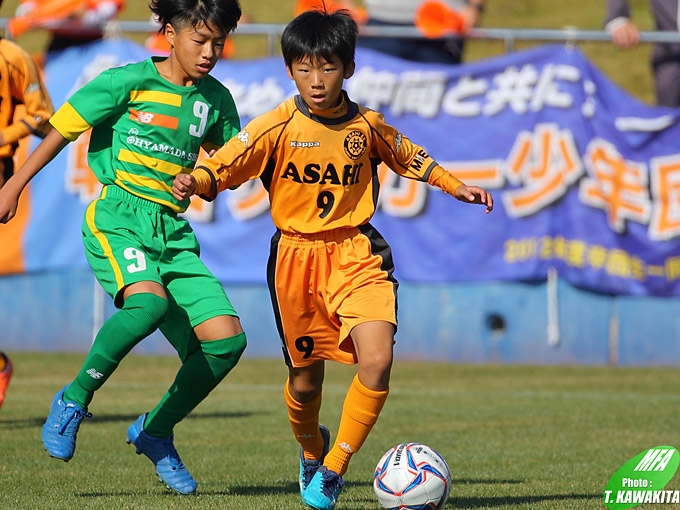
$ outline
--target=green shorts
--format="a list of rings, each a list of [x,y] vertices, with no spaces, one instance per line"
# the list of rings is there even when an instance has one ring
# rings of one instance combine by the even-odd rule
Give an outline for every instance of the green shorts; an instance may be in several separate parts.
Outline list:
[[[121,289],[128,285],[142,281],[150,281],[158,283],[165,287],[170,307],[166,321],[160,328],[167,338],[175,345],[172,337],[184,338],[197,325],[208,319],[222,315],[237,316],[221,284],[200,259],[200,247],[189,222],[164,206],[135,196],[116,186],[105,186],[99,199],[92,202],[86,210],[82,228],[87,259],[98,280],[107,293],[113,297],[115,305],[120,308],[123,304]]]

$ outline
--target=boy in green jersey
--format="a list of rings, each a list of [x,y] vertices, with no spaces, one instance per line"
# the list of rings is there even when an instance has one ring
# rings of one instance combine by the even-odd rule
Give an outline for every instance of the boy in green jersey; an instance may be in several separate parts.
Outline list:
[[[73,381],[56,394],[42,432],[43,445],[51,456],[68,462],[73,456],[77,432],[96,390],[106,382],[128,351],[159,327],[183,361],[170,388],[153,410],[140,416],[128,429],[126,439],[154,463],[158,476],[168,487],[181,494],[195,494],[197,484],[179,458],[173,444],[173,427],[197,406],[233,368],[247,345],[239,320],[220,283],[199,259],[199,246],[189,223],[177,214],[185,211],[190,202],[172,196],[172,182],[177,173],[191,173],[201,147],[211,153],[238,132],[241,124],[230,92],[209,74],[220,57],[227,35],[235,29],[242,12],[237,0],[152,0],[150,5],[172,50],[169,55],[105,71],[72,95],[51,119],[52,130],[0,192],[0,223],[13,219],[21,192],[33,177],[71,141],[92,127],[87,161],[103,185],[102,194],[87,207],[82,227],[87,259],[99,281],[120,310],[103,324],[82,367]]]

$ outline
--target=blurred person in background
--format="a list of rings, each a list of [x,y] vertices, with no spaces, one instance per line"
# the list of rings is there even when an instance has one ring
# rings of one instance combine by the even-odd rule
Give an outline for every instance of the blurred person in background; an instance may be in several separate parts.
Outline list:
[[[372,49],[400,58],[417,62],[459,64],[461,62],[464,43],[464,34],[438,38],[376,37],[360,36],[357,46]],[[395,26],[413,27],[416,14],[424,0],[362,0],[368,18],[366,24],[370,26]],[[441,0],[452,10],[457,11],[463,19],[464,28],[468,29],[478,25],[483,9],[483,0]]]
[[[680,107],[680,43],[653,43],[652,66],[657,104],[664,106]],[[605,29],[611,34],[613,43],[622,49],[640,44],[640,32],[638,27],[631,19],[630,1],[626,0],[606,0],[606,12]],[[656,31],[678,32],[679,28],[678,19],[678,0],[649,0],[653,16]]]
[[[28,53],[15,43],[0,36],[0,187],[14,174],[14,155],[21,139],[31,134],[44,138],[49,128],[48,120],[53,112],[52,104],[40,77],[38,69]],[[0,407],[2,406],[13,371],[12,363],[6,353],[0,352]],[[18,105],[24,105],[24,115],[15,115]]]
[[[30,135],[34,135],[44,138],[50,128],[48,121],[53,112],[52,103],[40,76],[39,70],[29,54],[17,44],[0,36],[0,187],[14,174],[14,155],[21,139]],[[17,116],[17,108],[23,105],[23,111]]]
[[[33,28],[42,28],[50,31],[51,39],[48,45],[47,52],[59,50],[100,40],[104,37],[104,28],[108,22],[116,18],[125,6],[125,0],[21,0],[16,10],[14,18],[9,22],[8,31],[12,38],[16,38],[26,31]]]
[[[4,402],[5,395],[12,375],[13,369],[12,365],[8,357],[2,352],[0,352],[0,408]]]

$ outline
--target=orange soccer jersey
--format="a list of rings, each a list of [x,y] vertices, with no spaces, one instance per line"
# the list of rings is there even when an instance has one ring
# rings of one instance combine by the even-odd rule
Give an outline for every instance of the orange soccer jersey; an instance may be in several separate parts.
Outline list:
[[[285,232],[308,234],[366,224],[375,213],[379,188],[377,168],[382,160],[395,172],[405,177],[425,181],[451,194],[462,183],[436,163],[426,152],[384,121],[382,114],[358,105],[345,98],[336,115],[329,117],[314,116],[298,95],[273,110],[254,119],[212,157],[200,162],[193,174],[197,182],[197,194],[213,198],[218,192],[259,176],[269,192],[272,219],[276,227]]]
[[[44,137],[46,129],[48,129],[47,121],[53,113],[53,106],[39,75],[36,67],[30,56],[19,45],[0,37],[0,129],[7,145],[0,147],[0,159],[12,157],[20,139],[30,134]],[[15,111],[18,104],[23,104],[25,112],[21,118],[15,119]]]
[[[274,310],[287,365],[301,368],[322,359],[356,364],[357,356],[349,334],[354,326],[368,321],[384,321],[396,325],[397,289],[390,247],[369,222],[376,209],[379,188],[377,169],[381,161],[402,176],[427,182],[451,194],[462,183],[442,168],[419,146],[385,123],[381,114],[350,102],[346,96],[339,107],[323,116],[312,114],[300,97],[296,96],[272,111],[257,118],[211,157],[201,161],[193,173],[197,184],[196,192],[210,199],[220,191],[259,176],[269,192],[272,219],[278,230],[273,239],[267,274]]]

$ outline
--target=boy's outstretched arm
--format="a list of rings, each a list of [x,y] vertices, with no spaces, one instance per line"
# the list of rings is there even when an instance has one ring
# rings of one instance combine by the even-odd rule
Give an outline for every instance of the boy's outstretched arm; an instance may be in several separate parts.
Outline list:
[[[493,199],[491,194],[485,190],[476,186],[459,185],[455,190],[454,196],[457,200],[470,203],[486,205],[486,214],[490,213],[493,209]]]
[[[0,223],[7,223],[15,216],[20,195],[29,181],[61,151],[70,142],[55,129],[52,129],[45,138],[31,154],[25,162],[5,184],[0,190]]]
[[[178,174],[173,181],[172,192],[174,197],[178,200],[183,201],[191,197],[195,193],[196,187],[196,181],[192,174]]]

